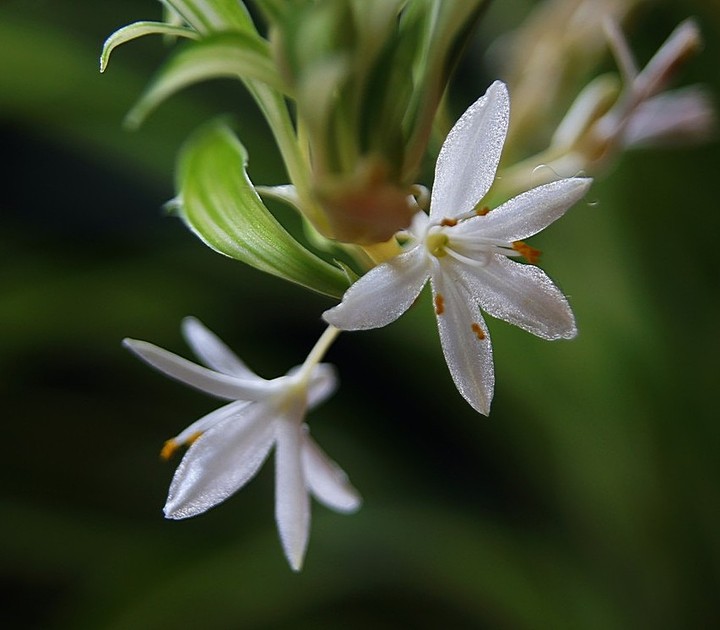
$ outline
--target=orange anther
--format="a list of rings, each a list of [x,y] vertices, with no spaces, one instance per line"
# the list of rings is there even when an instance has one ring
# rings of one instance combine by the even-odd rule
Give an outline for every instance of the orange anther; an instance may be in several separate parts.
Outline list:
[[[168,461],[174,454],[179,448],[179,444],[173,439],[168,439],[164,444],[161,450],[160,456],[164,461]]]
[[[513,249],[522,255],[529,263],[534,264],[540,259],[541,251],[532,247],[528,245],[522,241],[516,241],[512,243]]]
[[[478,216],[483,216],[487,215],[490,211],[490,208],[487,206],[483,206],[481,207],[476,209],[475,212]]]
[[[438,315],[442,315],[445,310],[445,303],[444,298],[441,294],[437,293],[434,298],[435,312]]]
[[[471,326],[472,331],[475,333],[476,337],[480,340],[484,340],[486,336],[480,325],[477,323],[473,323]]]
[[[452,218],[445,218],[441,221],[440,225],[442,226],[453,227],[453,226],[457,225],[457,220]]]

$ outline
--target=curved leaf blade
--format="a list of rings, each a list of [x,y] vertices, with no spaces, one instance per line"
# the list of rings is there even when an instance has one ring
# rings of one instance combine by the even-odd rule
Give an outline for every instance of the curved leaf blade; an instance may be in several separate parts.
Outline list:
[[[201,81],[217,78],[235,78],[262,82],[279,92],[283,90],[282,81],[270,56],[266,42],[258,36],[240,32],[215,34],[189,44],[179,50],[161,70],[139,101],[127,115],[126,124],[133,128],[138,127],[154,108],[174,93],[188,86]]]
[[[212,249],[227,256],[246,263],[258,269],[330,296],[341,297],[348,284],[345,273],[306,249],[288,233],[263,204],[246,172],[248,153],[228,126],[215,122],[203,128],[187,141],[180,154],[177,187],[180,193],[177,201],[179,214],[191,230]]]
[[[100,59],[100,72],[104,72],[107,67],[111,53],[118,46],[143,36],[152,34],[165,35],[195,39],[199,39],[199,34],[194,30],[161,22],[147,21],[140,21],[128,25],[119,29],[109,36],[104,43]]]
[[[242,32],[255,31],[251,18],[244,4],[239,0],[162,0],[165,4],[173,9],[186,22],[195,29],[204,34],[226,31],[237,31]]]

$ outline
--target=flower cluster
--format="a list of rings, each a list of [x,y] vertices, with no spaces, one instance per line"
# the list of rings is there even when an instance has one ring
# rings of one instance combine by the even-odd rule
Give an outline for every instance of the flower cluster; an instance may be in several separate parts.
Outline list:
[[[326,456],[310,436],[305,414],[330,396],[336,387],[335,370],[321,360],[339,332],[383,327],[402,316],[429,282],[442,349],[452,378],[461,396],[481,415],[490,413],[495,380],[490,332],[482,312],[515,325],[545,340],[572,339],[577,333],[574,315],[563,293],[537,265],[540,252],[524,241],[559,219],[586,195],[594,176],[607,169],[624,149],[675,139],[696,141],[708,137],[713,121],[712,108],[700,88],[668,93],[670,75],[701,43],[695,22],[683,22],[641,72],[617,24],[624,14],[617,2],[549,1],[509,41],[515,52],[537,50],[558,63],[540,63],[533,73],[510,73],[509,85],[497,80],[451,127],[438,154],[431,193],[416,182],[451,70],[486,5],[484,1],[429,3],[421,0],[257,1],[255,5],[267,24],[262,35],[241,1],[165,0],[166,21],[133,23],[107,38],[100,61],[103,71],[115,46],[149,33],[185,39],[128,117],[136,126],[171,93],[198,80],[231,76],[241,79],[266,118],[286,167],[289,184],[270,187],[254,185],[247,172],[249,153],[226,123],[206,124],[187,141],[178,159],[177,192],[170,206],[205,244],[225,255],[340,300],[322,315],[328,327],[300,366],[273,380],[261,379],[195,318],[183,321],[185,338],[204,366],[195,364],[144,341],[126,340],[125,345],[141,359],[172,378],[230,402],[191,424],[161,449],[166,460],[182,446],[188,446],[171,484],[164,515],[173,520],[194,516],[212,508],[248,483],[273,451],[276,474],[276,519],[282,547],[293,570],[301,569],[309,537],[310,496],[340,513],[358,510],[361,499],[342,470]],[[603,75],[588,83],[565,114],[557,105],[570,73],[561,65],[573,54],[589,66],[606,44],[615,56],[623,82]],[[292,236],[267,208],[263,198],[276,198],[297,210],[306,229],[307,242]],[[524,157],[523,129],[541,127],[559,113],[547,150]],[[521,101],[516,119],[511,116],[509,91]],[[529,96],[540,85],[544,89],[542,107]],[[544,164],[545,181],[538,181],[535,170]],[[566,25],[582,24],[582,36]],[[534,22],[553,25],[546,29],[531,27]]]

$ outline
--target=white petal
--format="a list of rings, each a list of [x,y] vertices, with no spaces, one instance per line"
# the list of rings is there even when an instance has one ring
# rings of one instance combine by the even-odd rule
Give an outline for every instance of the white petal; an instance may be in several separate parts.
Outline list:
[[[473,217],[455,227],[464,236],[472,236],[476,234],[485,238],[499,239],[509,243],[527,238],[539,232],[559,218],[575,203],[585,195],[592,182],[592,178],[567,178],[548,183],[516,196],[484,216]]]
[[[217,336],[208,329],[197,319],[193,317],[186,317],[182,323],[182,330],[188,344],[201,361],[207,366],[218,372],[245,379],[259,379]]]
[[[308,408],[311,409],[322,403],[334,393],[338,385],[338,381],[335,368],[330,364],[324,363],[316,366],[313,370],[308,388]]]
[[[244,408],[253,403],[248,401],[234,401],[204,416],[191,424],[173,439],[179,444],[183,444],[200,434],[207,432],[213,427],[231,416],[239,414]]]
[[[229,417],[199,437],[188,450],[175,473],[164,510],[167,518],[181,519],[197,515],[220,503],[238,490],[254,476],[266,458],[274,440],[274,423],[268,419],[268,408],[259,402],[246,407],[239,415]]]
[[[408,309],[418,296],[428,277],[427,266],[423,245],[419,244],[412,249],[373,268],[353,284],[345,293],[339,305],[322,314],[325,321],[338,328],[346,330],[361,330],[382,327],[394,321]]]
[[[147,342],[129,339],[124,339],[122,343],[148,364],[162,372],[166,375],[183,383],[220,398],[230,400],[258,400],[275,390],[276,386],[257,377],[250,379],[241,379],[216,372],[200,366],[159,347]]]
[[[452,377],[459,392],[476,411],[488,416],[494,388],[494,371],[490,338],[486,327],[479,310],[463,293],[461,288],[456,285],[453,278],[447,277],[441,269],[433,270],[432,278],[433,294],[442,346],[446,361]],[[439,300],[443,308],[438,305]]]
[[[309,499],[301,459],[302,427],[294,418],[284,418],[277,423],[277,441],[275,453],[276,471],[276,521],[282,546],[291,567],[295,572],[301,569],[308,541],[310,522],[310,512]]]
[[[680,23],[674,30],[638,76],[633,85],[633,89],[638,99],[645,99],[659,93],[669,82],[682,62],[686,61],[690,56],[699,50],[702,45],[702,39],[698,25],[693,19],[689,18]]]
[[[509,118],[509,99],[506,86],[497,80],[490,86],[485,95],[468,108],[456,123],[443,143],[436,165],[431,201],[431,219],[438,222],[444,218],[453,218],[470,211],[486,194],[494,180],[506,135]]]
[[[623,135],[623,143],[626,148],[688,145],[707,141],[713,138],[713,134],[716,123],[715,114],[710,96],[701,86],[692,86],[682,89],[665,92],[640,104],[629,117]]]
[[[493,316],[518,326],[546,340],[568,339],[574,337],[577,331],[573,314],[565,297],[544,272],[536,266],[513,261],[502,255],[495,255],[487,265],[474,267],[449,263],[456,266],[455,270],[483,310]]]
[[[324,452],[310,436],[307,429],[303,436],[302,461],[307,484],[309,489],[317,499],[328,507],[337,511],[348,513],[356,511],[361,506],[361,498],[356,489],[351,485],[345,472],[332,460]]]

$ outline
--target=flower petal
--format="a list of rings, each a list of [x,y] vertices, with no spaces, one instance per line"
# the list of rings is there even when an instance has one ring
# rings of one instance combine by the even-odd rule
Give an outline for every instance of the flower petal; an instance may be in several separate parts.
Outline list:
[[[680,146],[710,141],[714,136],[716,119],[710,95],[700,86],[695,85],[680,89],[666,92],[640,103],[630,116],[623,132],[623,145],[628,148],[668,146]]]
[[[481,236],[484,238],[499,239],[509,243],[527,238],[539,232],[559,218],[575,203],[585,195],[592,182],[592,178],[579,178],[575,177],[558,180],[532,189],[515,197],[483,216],[474,217],[462,222],[455,228],[465,237]]]
[[[182,330],[188,344],[201,361],[210,368],[221,373],[245,379],[261,379],[253,372],[213,333],[208,329],[197,319],[193,317],[186,317],[182,323]]]
[[[337,511],[347,513],[353,512],[359,509],[362,501],[360,495],[350,483],[346,474],[317,444],[310,435],[305,424],[305,433],[302,438],[302,461],[307,485],[309,489],[317,499],[328,507]]]
[[[173,439],[179,444],[183,444],[196,438],[201,434],[206,432],[224,420],[231,416],[238,415],[244,408],[253,403],[249,401],[234,401],[207,414],[191,424]]]
[[[495,255],[487,265],[475,267],[460,265],[453,261],[449,264],[455,265],[455,271],[484,311],[495,317],[513,324],[546,340],[569,339],[574,337],[577,333],[574,316],[565,297],[544,272],[536,266],[513,261],[502,255]]]
[[[333,394],[337,388],[338,384],[338,380],[334,366],[330,364],[324,363],[316,366],[313,370],[308,388],[307,400],[308,408],[311,409],[323,402]]]
[[[197,515],[222,502],[239,489],[255,475],[267,456],[274,440],[274,423],[267,420],[268,407],[260,403],[253,403],[239,414],[227,418],[199,437],[188,450],[176,471],[172,481],[164,510],[166,518],[181,519]]]
[[[159,347],[147,342],[129,339],[124,339],[123,344],[148,364],[172,378],[222,399],[233,400],[257,400],[264,397],[276,387],[269,382],[264,381],[258,377],[251,379],[241,379],[216,372],[200,366]]]
[[[431,199],[431,219],[438,221],[444,218],[454,218],[471,210],[487,193],[494,180],[506,135],[509,118],[509,99],[506,85],[497,81],[490,86],[485,95],[472,104],[454,125],[444,142],[437,161]]]
[[[452,377],[459,392],[476,411],[488,416],[494,388],[494,370],[490,337],[479,310],[462,292],[452,277],[446,277],[445,269],[439,265],[433,271],[431,281],[440,337],[445,358]]]
[[[637,77],[632,87],[633,92],[638,100],[646,99],[655,95],[662,91],[671,79],[683,62],[700,49],[702,45],[702,37],[696,21],[692,18],[688,18],[677,26]]]
[[[277,441],[275,454],[276,476],[276,521],[282,546],[291,568],[296,572],[301,569],[309,537],[310,517],[309,499],[303,470],[301,454],[302,429],[293,412],[292,417],[282,418],[277,424]]]
[[[423,245],[417,245],[412,249],[373,268],[357,281],[348,289],[339,305],[322,313],[325,321],[338,328],[346,330],[361,330],[382,327],[394,321],[408,309],[418,296],[428,277]]]

